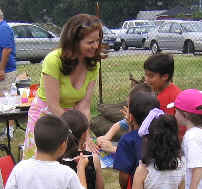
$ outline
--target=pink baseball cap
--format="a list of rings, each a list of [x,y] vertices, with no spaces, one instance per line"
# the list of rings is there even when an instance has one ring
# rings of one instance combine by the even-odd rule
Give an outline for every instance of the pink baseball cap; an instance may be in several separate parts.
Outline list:
[[[198,114],[202,115],[202,91],[195,89],[188,89],[181,92],[180,92],[175,101],[175,107],[183,111],[190,112],[188,113]]]

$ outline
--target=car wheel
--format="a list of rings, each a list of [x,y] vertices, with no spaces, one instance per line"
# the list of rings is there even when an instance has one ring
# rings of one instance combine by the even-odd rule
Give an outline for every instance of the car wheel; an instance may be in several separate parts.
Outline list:
[[[116,51],[120,50],[120,47],[114,47],[115,52]]]
[[[192,53],[194,54],[195,53],[194,46],[193,42],[191,41],[187,41],[184,46],[184,50],[182,51],[185,53],[189,53],[187,54]]]
[[[142,48],[145,49],[146,49],[145,46],[145,39],[143,39],[142,42]]]
[[[157,54],[160,50],[157,42],[156,41],[152,43],[151,48],[152,54]]]
[[[125,41],[122,41],[122,48],[123,50],[127,50],[128,48],[128,47]]]

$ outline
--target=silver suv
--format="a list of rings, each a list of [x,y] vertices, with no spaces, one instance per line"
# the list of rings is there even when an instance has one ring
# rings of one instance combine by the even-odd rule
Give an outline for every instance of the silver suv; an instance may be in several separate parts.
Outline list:
[[[41,61],[47,54],[48,53],[55,48],[57,48],[59,43],[59,37],[58,35],[54,33],[44,29],[36,25],[27,23],[8,23],[11,28],[13,29],[14,33],[15,40],[16,46],[16,59],[17,61],[22,60],[27,60],[33,63],[37,63]]]
[[[197,52],[202,51],[202,30],[201,23],[196,21],[185,21],[180,20],[176,21],[168,21],[164,23],[156,30],[155,30],[149,34],[145,42],[145,47],[147,47],[151,49],[153,54],[155,54],[162,50],[180,50],[184,53],[193,53]]]

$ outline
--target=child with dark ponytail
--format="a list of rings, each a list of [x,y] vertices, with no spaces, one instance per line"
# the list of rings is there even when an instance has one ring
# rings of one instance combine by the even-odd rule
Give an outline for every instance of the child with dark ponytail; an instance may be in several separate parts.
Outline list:
[[[63,114],[61,118],[66,122],[70,129],[71,134],[68,139],[68,144],[67,149],[68,149],[65,153],[63,158],[61,161],[61,163],[70,167],[77,172],[78,166],[77,168],[77,163],[79,155],[82,151],[84,157],[88,157],[89,162],[88,163],[85,170],[86,171],[86,175],[87,189],[102,189],[104,188],[104,184],[101,167],[99,158],[97,154],[92,154],[92,152],[89,152],[85,150],[86,148],[85,144],[86,142],[87,134],[89,126],[89,123],[87,119],[84,114],[83,115],[80,111],[74,110],[69,110]]]

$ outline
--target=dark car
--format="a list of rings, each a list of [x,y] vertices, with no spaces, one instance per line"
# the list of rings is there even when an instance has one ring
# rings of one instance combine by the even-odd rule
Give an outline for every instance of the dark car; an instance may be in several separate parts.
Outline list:
[[[127,30],[127,32],[120,35],[122,47],[123,50],[127,50],[129,46],[130,47],[144,48],[144,43],[147,37],[148,33],[149,32],[155,28],[155,26],[138,26],[136,27],[132,27]]]
[[[103,44],[108,45],[106,46],[110,49],[115,49],[113,50],[118,51],[120,49],[121,45],[121,41],[119,37],[108,28],[105,26],[103,26],[103,42],[102,40]]]

